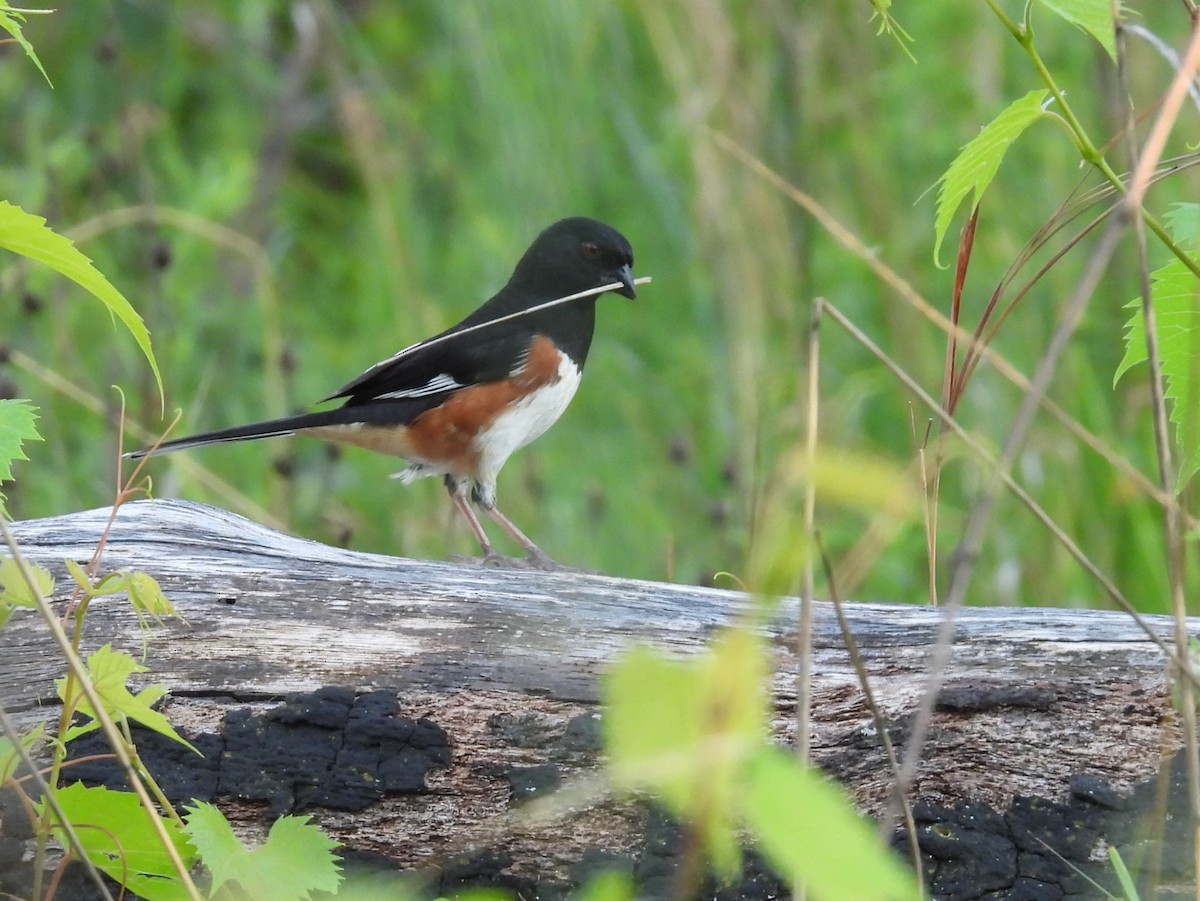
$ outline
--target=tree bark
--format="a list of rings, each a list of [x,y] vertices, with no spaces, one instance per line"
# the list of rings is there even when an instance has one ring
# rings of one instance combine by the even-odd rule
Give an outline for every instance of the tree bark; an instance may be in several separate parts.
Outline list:
[[[298,724],[309,730],[347,728],[326,707],[419,724],[429,767],[412,792],[393,781],[359,809],[330,809],[349,804],[303,778],[257,795],[213,775],[214,799],[241,823],[261,825],[268,815],[307,808],[353,855],[374,854],[406,869],[438,868],[441,890],[474,880],[549,897],[604,862],[643,872],[647,831],[659,826],[640,804],[597,797],[598,705],[604,668],[636,641],[688,655],[699,651],[712,633],[755,605],[737,592],[588,575],[409,560],[340,550],[275,532],[221,510],[178,501],[141,501],[123,505],[111,530],[102,570],[137,569],[152,574],[183,617],[141,632],[126,602],[100,599],[87,612],[85,651],[109,642],[136,654],[146,641],[148,681],[165,683],[172,692],[163,712],[188,737],[207,735],[220,771],[236,742]],[[937,885],[955,856],[922,839],[935,896],[968,898],[1034,881],[1070,890],[1069,879],[1031,870],[1020,861],[1043,850],[1018,827],[1033,797],[1061,818],[1078,809],[1128,813],[1138,783],[1154,778],[1182,741],[1169,701],[1164,656],[1130,618],[1118,612],[1031,608],[969,608],[960,613],[950,662],[913,792],[920,823],[1005,835],[998,875]],[[815,613],[813,759],[845,786],[868,815],[882,812],[893,780],[831,604],[818,603]],[[902,746],[924,684],[926,660],[943,613],[927,606],[854,603],[844,609],[892,739]],[[5,708],[26,723],[56,714],[54,682],[64,667],[37,615],[20,610],[0,633],[0,694]],[[55,573],[60,606],[72,586],[62,560],[87,561],[107,523],[108,509],[15,524],[23,552]],[[796,600],[786,599],[767,628],[775,651],[774,690],[777,738],[790,741],[794,733]],[[521,801],[560,784],[575,793],[550,821],[523,816]],[[1098,856],[1114,827],[1088,823],[1095,840],[1076,861]],[[1152,628],[1169,638],[1171,622],[1151,616]],[[972,809],[999,817],[1000,825],[970,819]],[[286,706],[286,697],[325,691]]]

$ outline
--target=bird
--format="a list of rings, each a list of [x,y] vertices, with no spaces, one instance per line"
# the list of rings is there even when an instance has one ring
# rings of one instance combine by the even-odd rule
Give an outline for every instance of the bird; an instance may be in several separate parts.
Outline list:
[[[427,477],[441,477],[455,507],[467,522],[488,564],[509,562],[495,550],[471,504],[477,505],[523,548],[529,565],[548,570],[560,567],[497,508],[496,477],[510,456],[536,439],[560,418],[577,390],[593,336],[599,292],[577,298],[571,296],[606,287],[630,299],[636,298],[633,249],[624,235],[611,226],[586,216],[561,219],[542,230],[519,260],[506,284],[492,297],[458,323],[375,364],[318,403],[342,401],[340,406],[190,435],[124,454],[131,459],[215,444],[298,434],[350,445],[405,459],[409,466],[393,476],[405,484]]]

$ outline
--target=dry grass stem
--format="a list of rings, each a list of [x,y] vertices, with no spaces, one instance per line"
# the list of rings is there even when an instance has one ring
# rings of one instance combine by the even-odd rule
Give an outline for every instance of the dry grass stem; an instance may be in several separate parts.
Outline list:
[[[1129,615],[1152,643],[1161,650],[1173,664],[1178,658],[1175,648],[1155,632],[1145,618],[1119,589],[1087,556],[1079,547],[1010,474],[1000,473],[1001,480],[1013,494],[1042,524],[1084,570],[1099,585],[1114,604]],[[995,457],[980,442],[969,433],[891,358],[835,306],[827,301],[824,313],[832,318],[870,353],[882,362],[905,387],[909,390],[940,419],[944,420],[959,440],[990,469],[998,466]],[[1189,672],[1188,676],[1200,688],[1197,677]]]
[[[1188,50],[1169,88],[1161,110],[1150,132],[1145,147],[1140,150],[1134,141],[1132,123],[1127,126],[1130,159],[1136,162],[1132,182],[1125,198],[1125,218],[1132,224],[1134,232],[1146,348],[1154,434],[1160,487],[1165,492],[1172,492],[1176,477],[1172,456],[1164,381],[1146,243],[1144,215],[1141,206],[1149,180],[1194,80],[1194,75],[1200,64],[1200,23],[1194,23]],[[1178,505],[1167,505],[1164,510],[1165,551],[1171,607],[1175,624],[1175,644],[1178,657],[1189,676],[1191,660],[1185,589],[1183,527]],[[1191,678],[1178,679],[1186,751],[1193,851],[1196,872],[1200,873],[1200,740],[1197,735],[1196,698]],[[1124,44],[1119,35],[1119,72],[1124,93],[1128,94]],[[1200,885],[1198,881],[1195,897],[1200,901]]]

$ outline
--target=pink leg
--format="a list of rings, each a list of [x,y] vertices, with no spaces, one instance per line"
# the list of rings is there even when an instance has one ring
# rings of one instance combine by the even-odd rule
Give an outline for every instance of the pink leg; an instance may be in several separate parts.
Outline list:
[[[539,567],[545,569],[553,569],[558,568],[554,561],[539,548],[509,519],[495,507],[485,508],[489,516],[506,530],[525,550],[530,561]]]
[[[487,536],[474,512],[471,508],[469,500],[463,495],[451,489],[449,493],[456,507],[467,521],[483,552],[485,558],[491,558],[497,556],[495,550]]]

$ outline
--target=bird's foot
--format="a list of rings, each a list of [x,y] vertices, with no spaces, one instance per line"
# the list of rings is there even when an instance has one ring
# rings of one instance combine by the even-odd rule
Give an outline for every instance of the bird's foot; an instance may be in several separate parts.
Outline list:
[[[501,554],[493,550],[486,553],[481,557],[473,557],[454,555],[451,559],[455,561],[479,566],[503,569],[536,570],[551,572],[571,572],[582,573],[588,571],[558,563],[539,549],[534,548],[524,557],[512,557]]]
[[[452,562],[483,567],[510,569],[532,569],[541,567],[528,558],[507,556],[491,550],[482,556],[474,556],[454,554],[449,558]]]
[[[550,572],[586,574],[597,574],[593,571],[557,562],[538,548],[534,547],[527,551],[527,555],[524,559],[524,566]]]

